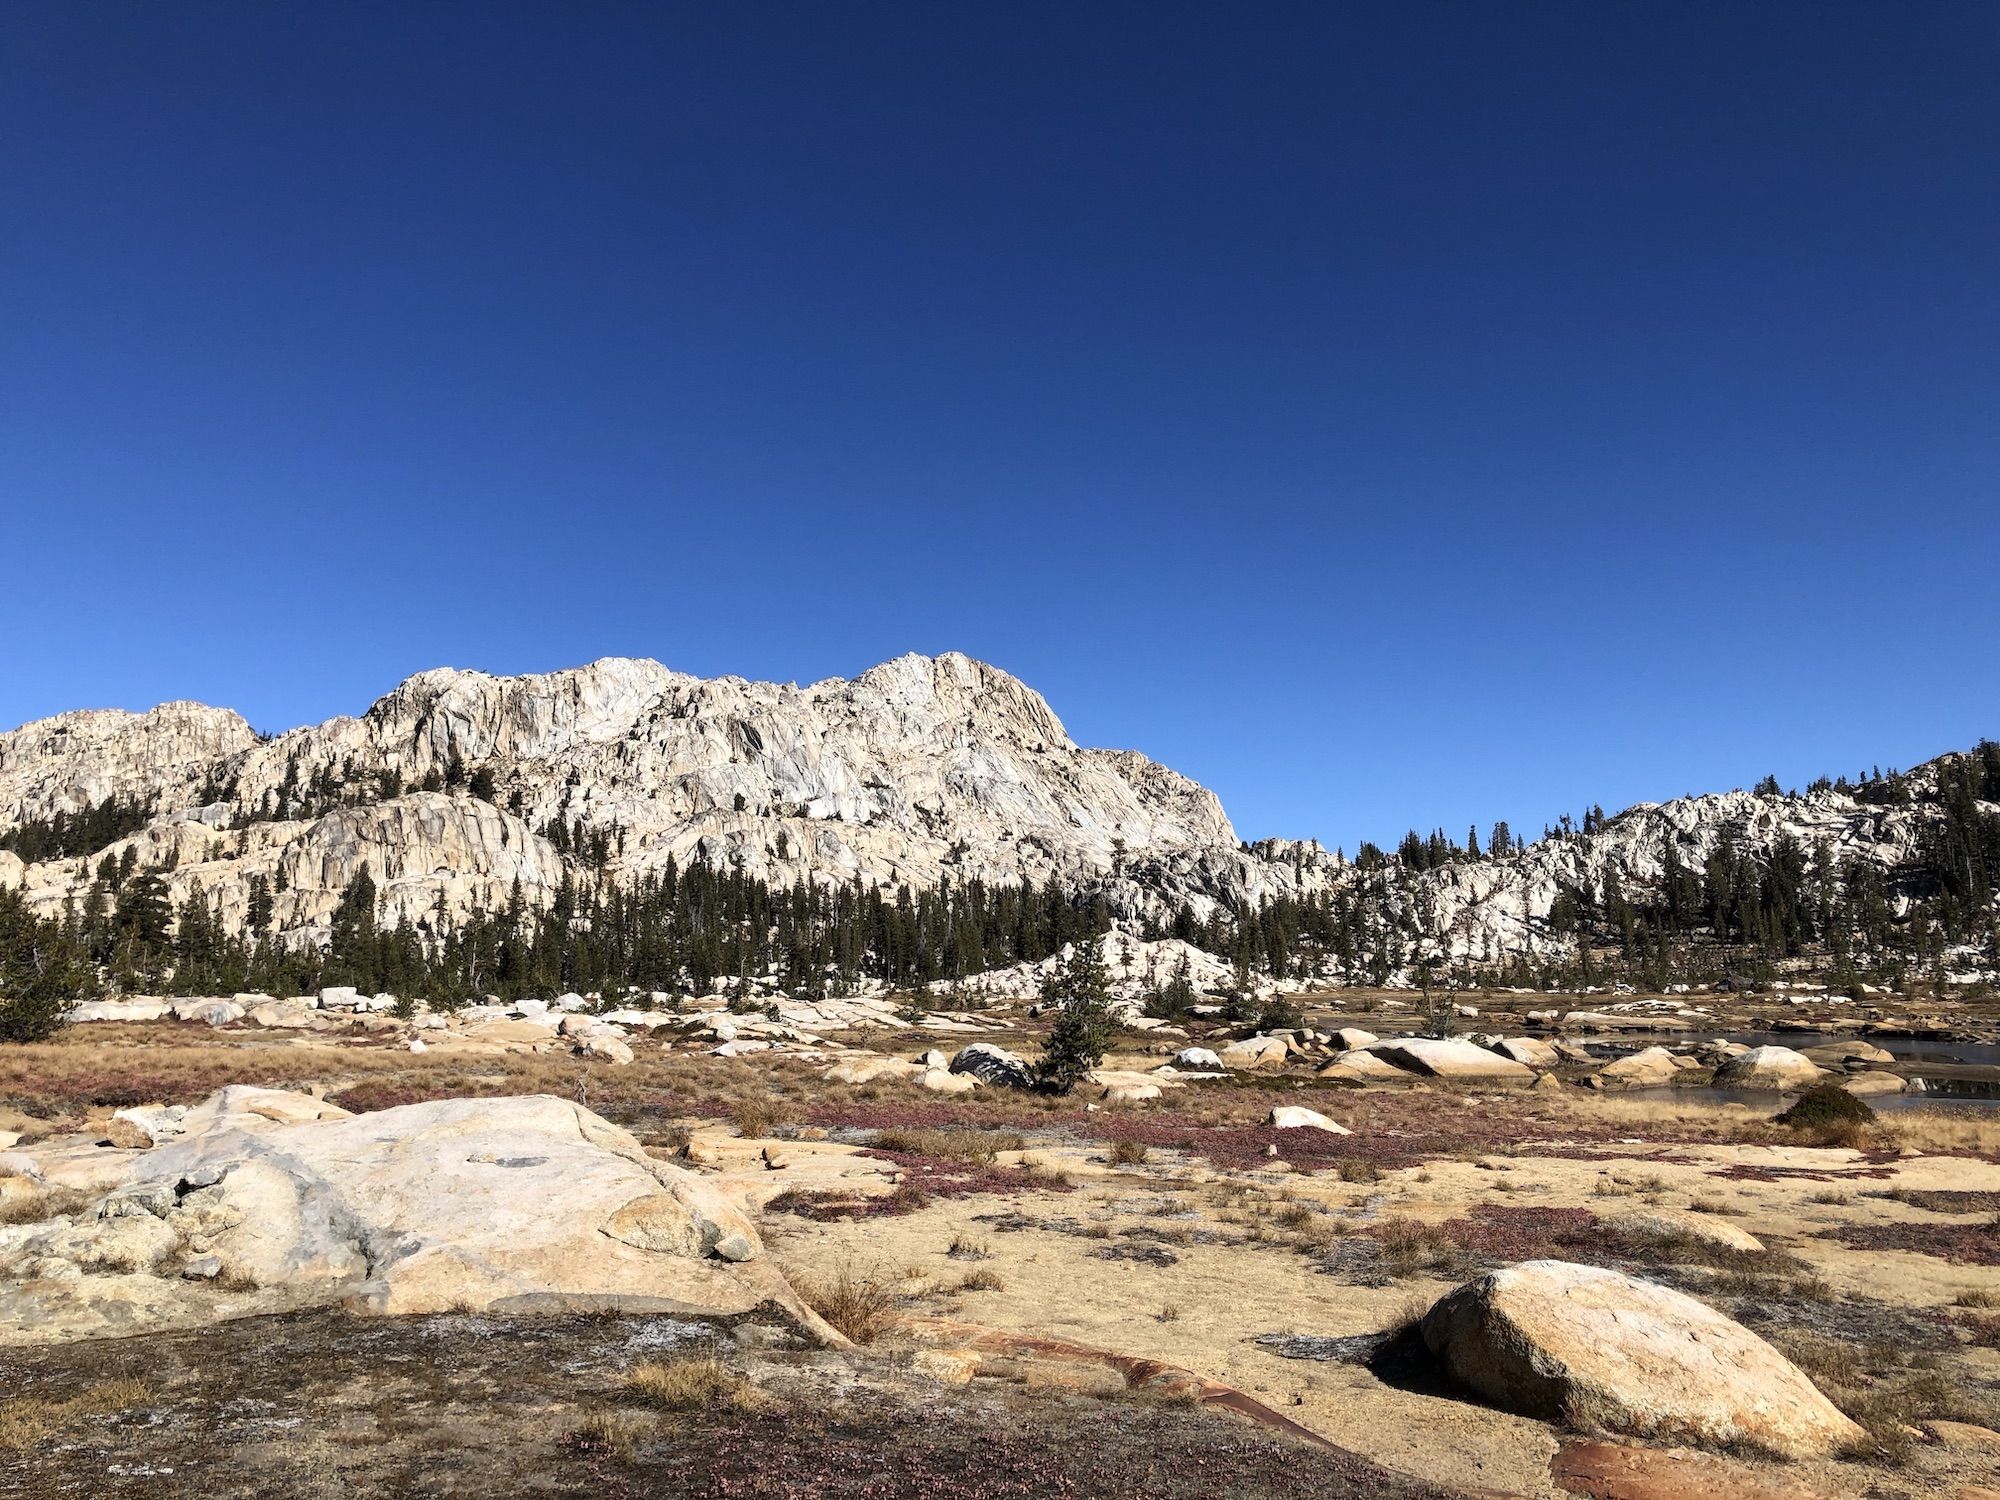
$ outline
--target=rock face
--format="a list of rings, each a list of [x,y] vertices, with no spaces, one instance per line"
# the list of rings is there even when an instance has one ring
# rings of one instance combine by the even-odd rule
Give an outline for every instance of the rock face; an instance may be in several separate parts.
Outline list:
[[[534,831],[555,818],[625,835],[613,872],[630,877],[697,861],[789,882],[796,878],[936,886],[942,878],[1099,884],[1119,910],[1171,912],[1170,898],[1211,912],[1218,891],[1277,892],[1294,880],[1291,869],[1245,853],[1213,793],[1133,752],[1079,748],[1041,696],[1002,671],[957,654],[901,657],[855,677],[802,686],[690,677],[647,660],[608,659],[574,670],[510,678],[446,669],[418,673],[357,718],[337,718],[261,742],[237,714],[193,704],[169,704],[145,714],[89,710],[35,722],[0,737],[0,829],[115,798],[151,808],[152,822],[127,840],[147,864],[176,862],[169,880],[177,902],[197,879],[231,925],[242,922],[252,874],[285,875],[275,914],[279,929],[313,937],[364,860],[381,891],[383,920],[421,919],[442,893],[448,912],[503,905],[516,878],[530,901],[543,902],[561,879],[562,857]],[[54,911],[105,851],[88,855],[29,867],[18,879],[39,909]],[[408,792],[456,765],[494,778],[492,803],[460,791]],[[290,786],[333,785],[344,805],[330,809],[281,800]]]
[[[123,1184],[79,1218],[0,1232],[0,1341],[24,1341],[59,1330],[79,1334],[218,1316],[209,1289],[118,1288],[83,1271],[114,1271],[140,1282],[214,1280],[233,1289],[240,1312],[338,1301],[358,1311],[393,1314],[469,1309],[517,1311],[597,1307],[729,1316],[770,1302],[823,1338],[827,1331],[765,1260],[751,1222],[695,1174],[649,1158],[630,1135],[573,1104],[549,1097],[444,1100],[355,1116],[305,1095],[236,1086],[187,1112],[165,1144],[130,1158]]]
[[[1893,903],[1902,900],[1937,808],[1921,796],[1893,805],[1823,788],[1802,797],[1737,791],[1628,808],[1587,835],[1564,833],[1498,858],[1365,872],[1310,840],[1240,841],[1213,793],[1134,752],[1080,748],[1041,696],[997,668],[954,654],[902,657],[858,675],[804,686],[691,677],[649,660],[613,658],[563,672],[506,677],[443,668],[416,674],[364,712],[261,740],[237,713],[195,704],[61,714],[0,735],[0,832],[115,799],[145,825],[99,850],[31,864],[0,850],[0,886],[21,888],[38,913],[57,915],[109,852],[163,871],[176,906],[198,885],[230,929],[245,921],[254,876],[272,884],[275,930],[296,943],[320,942],[341,892],[364,863],[378,886],[381,920],[414,923],[503,907],[516,884],[529,904],[546,906],[563,879],[566,857],[538,832],[554,823],[615,840],[608,873],[627,880],[699,862],[772,880],[935,888],[943,881],[1048,882],[1098,895],[1115,917],[1207,920],[1233,902],[1371,891],[1381,922],[1417,933],[1400,978],[1417,957],[1490,965],[1516,955],[1573,956],[1575,937],[1551,916],[1564,894],[1603,892],[1611,880],[1634,901],[1657,897],[1670,862],[1695,872],[1724,845],[1765,861],[1781,847],[1881,875]],[[1180,967],[1151,952],[1113,983],[1133,990],[1165,983]],[[1195,949],[1189,961],[1195,988],[1219,991],[1234,967]],[[987,981],[996,991],[1035,993],[1041,975],[1007,970]],[[1937,776],[1921,767],[1908,780],[1921,793]],[[470,795],[473,777],[493,785],[491,801]]]
[[[1502,1408],[1604,1434],[1625,1434],[1718,1447],[1742,1445],[1789,1458],[1821,1457],[1864,1435],[1798,1369],[1758,1336],[1689,1296],[1612,1271],[1555,1261],[1530,1261],[1504,1269],[1458,1289],[1437,1303],[1421,1322],[1423,1340],[1455,1379]]]

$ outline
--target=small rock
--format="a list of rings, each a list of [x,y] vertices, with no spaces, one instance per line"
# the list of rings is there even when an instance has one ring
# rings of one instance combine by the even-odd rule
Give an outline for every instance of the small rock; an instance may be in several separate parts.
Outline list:
[[[1352,1133],[1345,1127],[1316,1111],[1298,1106],[1279,1106],[1272,1109],[1267,1119],[1267,1125],[1281,1129],[1310,1128],[1337,1135],[1346,1135]]]
[[[2000,1433],[1988,1427],[1963,1422],[1935,1419],[1924,1423],[1930,1437],[1949,1450],[1982,1453],[2000,1454]]]

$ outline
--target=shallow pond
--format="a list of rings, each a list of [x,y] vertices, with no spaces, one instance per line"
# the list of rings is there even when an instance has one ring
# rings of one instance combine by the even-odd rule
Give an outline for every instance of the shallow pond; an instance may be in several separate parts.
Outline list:
[[[1850,1033],[1797,1031],[1689,1031],[1644,1034],[1626,1033],[1583,1036],[1574,1040],[1593,1052],[1611,1058],[1654,1045],[1681,1048],[1719,1038],[1751,1047],[1774,1045],[1801,1051],[1824,1044],[1863,1040],[1890,1053],[1898,1061],[1894,1070],[1913,1080],[1910,1093],[1870,1096],[1868,1101],[1878,1112],[1937,1107],[1980,1109],[2000,1108],[2000,1044],[1930,1038],[1858,1037]],[[1698,1102],[1736,1102],[1763,1110],[1782,1096],[1766,1091],[1664,1088],[1628,1091],[1625,1096],[1666,1101],[1680,1098]],[[1926,1064],[1939,1070],[1927,1073]],[[1967,1077],[1967,1070],[1982,1070]]]

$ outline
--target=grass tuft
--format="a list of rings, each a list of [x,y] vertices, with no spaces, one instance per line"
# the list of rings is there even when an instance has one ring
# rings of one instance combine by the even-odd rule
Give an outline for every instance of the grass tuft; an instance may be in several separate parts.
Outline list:
[[[755,1391],[742,1375],[728,1369],[714,1354],[641,1364],[626,1375],[626,1387],[633,1396],[661,1410],[680,1412],[730,1411],[748,1413],[756,1408]]]
[[[897,1305],[898,1299],[892,1287],[878,1278],[857,1276],[850,1268],[836,1273],[802,1279],[796,1284],[802,1298],[828,1323],[857,1344],[871,1344],[898,1321]]]
[[[131,1378],[117,1378],[96,1383],[73,1396],[57,1399],[18,1397],[0,1403],[0,1452],[30,1448],[81,1418],[115,1414],[150,1402],[153,1392],[147,1382]]]

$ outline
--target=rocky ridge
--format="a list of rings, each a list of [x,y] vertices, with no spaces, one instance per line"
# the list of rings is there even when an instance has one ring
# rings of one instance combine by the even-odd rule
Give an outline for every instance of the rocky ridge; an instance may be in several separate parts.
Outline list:
[[[1392,858],[1372,871],[1307,839],[1241,843],[1214,793],[1135,752],[1080,748],[1039,694],[997,668],[951,653],[904,656],[851,678],[802,686],[689,676],[648,660],[611,658],[568,671],[510,677],[440,668],[415,675],[363,713],[263,738],[233,711],[172,702],[142,714],[100,710],[61,714],[0,736],[0,831],[114,801],[142,809],[143,826],[90,852],[29,863],[0,850],[0,886],[18,886],[42,916],[83,894],[106,854],[165,871],[174,902],[199,885],[230,930],[242,927],[257,876],[274,889],[273,928],[292,943],[323,942],[339,896],[365,865],[379,890],[379,919],[420,925],[502,907],[514,891],[541,906],[582,862],[548,833],[602,841],[605,871],[619,881],[698,863],[771,880],[934,888],[947,881],[1033,882],[1098,893],[1130,930],[1188,909],[1202,922],[1235,903],[1349,893],[1405,935],[1387,980],[1407,983],[1423,957],[1444,965],[1493,966],[1516,956],[1568,958],[1577,942],[1554,918],[1566,893],[1618,884],[1635,901],[1659,891],[1669,855],[1695,871],[1723,844],[1761,860],[1789,842],[1822,868],[1877,870],[1898,912],[1933,808],[1920,798],[1893,806],[1825,787],[1803,795],[1737,791],[1635,805],[1587,834],[1561,833],[1500,856],[1411,871]],[[1320,959],[1322,978],[1358,978]],[[1008,973],[994,980],[1003,990],[1034,976]]]
[[[300,941],[318,940],[341,893],[365,862],[379,890],[381,920],[414,922],[503,904],[516,881],[531,904],[548,900],[566,863],[544,831],[554,822],[614,841],[608,869],[622,879],[698,862],[769,879],[934,887],[946,879],[1093,885],[1132,917],[1189,902],[1206,914],[1221,897],[1273,893],[1293,883],[1289,868],[1244,852],[1214,794],[1140,754],[1078,747],[1043,698],[1004,672],[955,654],[902,657],[850,679],[800,686],[691,677],[646,660],[608,659],[572,670],[512,678],[445,669],[418,673],[365,712],[263,739],[231,711],[175,702],[142,714],[89,710],[35,722],[0,738],[0,829],[118,799],[151,809],[144,828],[87,854],[0,869],[44,915],[84,888],[102,857],[133,847],[141,865],[166,866],[176,902],[198,881],[232,929],[242,924],[254,875],[279,887],[275,926]],[[314,787],[332,788],[342,803],[306,817],[275,815]],[[490,800],[465,789],[472,773],[492,778]]]

